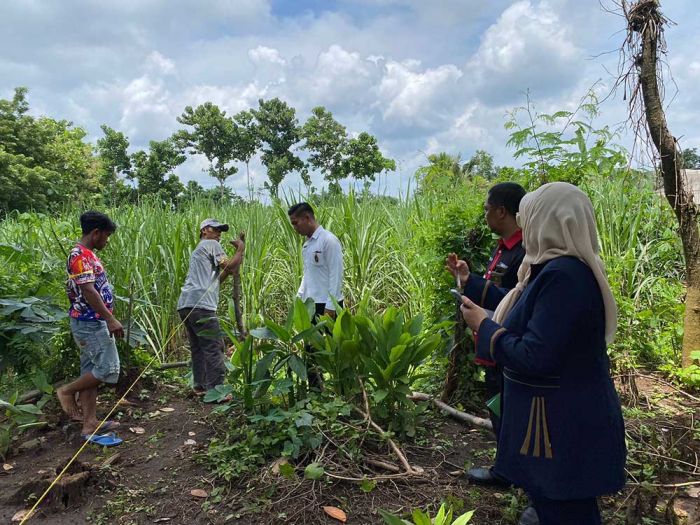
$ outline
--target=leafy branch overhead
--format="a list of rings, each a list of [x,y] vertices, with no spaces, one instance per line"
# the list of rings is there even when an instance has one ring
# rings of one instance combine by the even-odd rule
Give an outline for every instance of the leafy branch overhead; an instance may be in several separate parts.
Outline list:
[[[339,191],[339,181],[351,177],[357,180],[375,180],[375,176],[383,171],[394,171],[396,167],[394,160],[385,158],[380,151],[375,137],[365,132],[360,133],[357,137],[349,138],[345,127],[336,121],[331,112],[320,106],[312,109],[312,115],[303,126],[302,133],[305,143],[301,148],[309,151],[308,161],[310,165],[321,172],[332,190]]]
[[[93,144],[86,142],[87,132],[67,121],[31,116],[26,87],[16,88],[12,100],[0,99],[0,195],[0,215],[13,211],[52,211],[68,203],[91,207],[141,201],[144,197],[171,204],[188,202],[200,195],[229,203],[239,198],[227,184],[244,167],[249,200],[254,198],[254,185],[251,179],[250,163],[258,155],[266,173],[265,189],[276,198],[280,186],[289,174],[298,173],[308,190],[312,192],[311,171],[320,172],[332,191],[340,191],[340,181],[350,178],[372,182],[379,172],[396,170],[394,161],[383,156],[375,137],[364,131],[353,137],[324,107],[316,107],[307,121],[300,125],[295,108],[279,98],[258,101],[258,106],[231,115],[212,102],[186,107],[176,121],[184,127],[163,140],[150,140],[147,149],[134,151],[127,134],[105,124],[101,126],[103,135]],[[183,185],[175,170],[193,155],[204,155],[208,164],[204,171],[217,181],[218,191],[205,190],[196,180]],[[300,157],[301,151],[308,154],[307,158]]]

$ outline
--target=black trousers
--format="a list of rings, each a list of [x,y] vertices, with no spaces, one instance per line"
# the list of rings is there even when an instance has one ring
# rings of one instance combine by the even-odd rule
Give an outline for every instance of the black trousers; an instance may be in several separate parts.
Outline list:
[[[309,386],[313,388],[321,389],[323,384],[323,377],[321,372],[316,365],[313,354],[314,350],[310,345],[306,345],[305,347],[307,371]],[[325,303],[315,303],[315,311],[311,323],[316,324],[318,320],[325,312]],[[341,308],[343,305],[343,301],[339,301],[338,303]]]
[[[182,308],[178,313],[185,326],[191,352],[194,389],[205,391],[223,383],[226,370],[224,362],[224,342],[220,335],[220,327],[216,312],[195,308]]]
[[[602,525],[600,512],[596,498],[577,500],[561,501],[544,498],[531,497],[532,502],[537,512],[540,524],[543,525]]]
[[[487,401],[500,393],[502,397],[503,385],[503,373],[502,368],[499,364],[494,366],[485,366],[485,387],[486,389]],[[489,410],[490,417],[493,427],[493,431],[496,436],[497,441],[500,433],[501,423],[501,418]]]

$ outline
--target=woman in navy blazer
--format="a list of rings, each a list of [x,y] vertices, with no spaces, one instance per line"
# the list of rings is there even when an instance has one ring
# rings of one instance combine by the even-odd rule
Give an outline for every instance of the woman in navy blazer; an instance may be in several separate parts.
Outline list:
[[[496,474],[523,488],[531,498],[542,525],[594,525],[602,523],[596,497],[618,491],[624,486],[626,450],[620,403],[610,376],[606,345],[612,341],[616,328],[616,307],[599,253],[594,213],[590,200],[581,190],[567,183],[550,183],[523,197],[518,217],[526,253],[519,275],[518,285],[497,304],[479,304],[493,296],[466,285],[461,310],[466,323],[478,333],[477,356],[494,360],[504,367],[504,391],[502,401],[502,425],[494,470]],[[489,319],[483,308],[496,309],[493,319]]]

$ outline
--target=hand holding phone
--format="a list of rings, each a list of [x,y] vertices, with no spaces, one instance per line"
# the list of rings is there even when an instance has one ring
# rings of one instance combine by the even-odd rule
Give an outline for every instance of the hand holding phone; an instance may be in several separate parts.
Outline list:
[[[459,290],[455,289],[450,289],[450,293],[454,296],[458,305],[460,305],[464,304],[462,299],[463,295]]]

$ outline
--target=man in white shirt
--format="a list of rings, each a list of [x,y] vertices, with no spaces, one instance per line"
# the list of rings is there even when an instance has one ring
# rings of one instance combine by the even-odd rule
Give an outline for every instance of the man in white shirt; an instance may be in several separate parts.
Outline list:
[[[314,321],[320,316],[325,314],[335,318],[335,302],[342,306],[343,300],[343,255],[341,243],[334,234],[320,226],[316,221],[313,209],[307,202],[300,202],[289,208],[288,214],[291,225],[297,233],[306,237],[302,250],[303,266],[303,278],[297,294],[304,301],[310,297],[316,305]],[[321,386],[321,377],[317,372],[309,371],[309,382],[311,386]]]

